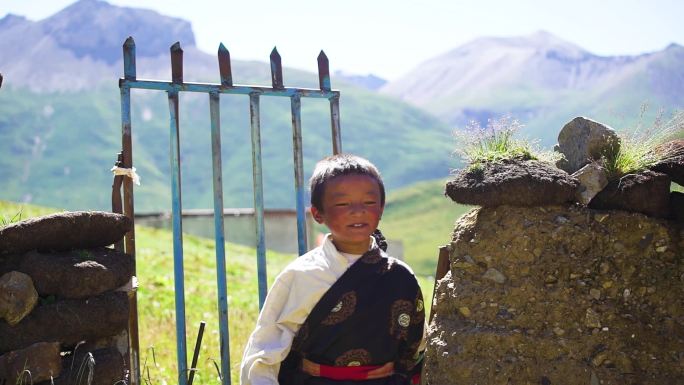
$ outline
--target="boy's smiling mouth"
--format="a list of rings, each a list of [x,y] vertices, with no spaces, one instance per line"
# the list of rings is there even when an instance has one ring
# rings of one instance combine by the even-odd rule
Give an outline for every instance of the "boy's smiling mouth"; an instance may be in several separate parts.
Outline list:
[[[382,216],[383,208],[380,182],[371,176],[362,174],[339,175],[328,182],[320,200],[323,207],[311,207],[312,214],[317,222],[326,225],[332,235],[333,243],[338,251],[356,254],[362,254],[367,251],[371,243],[371,235],[376,228]]]

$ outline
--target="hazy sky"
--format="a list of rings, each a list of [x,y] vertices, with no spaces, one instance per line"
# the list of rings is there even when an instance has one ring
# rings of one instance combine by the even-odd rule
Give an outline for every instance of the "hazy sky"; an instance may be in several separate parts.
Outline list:
[[[631,55],[663,49],[672,42],[684,45],[684,1],[674,0],[546,0],[472,0],[356,0],[334,1],[316,0],[109,0],[113,4],[153,9],[163,14],[184,18],[192,22],[198,46],[208,52],[215,52],[221,41],[228,47],[233,58],[267,61],[271,50],[276,44],[286,66],[315,70],[318,51],[323,48],[331,61],[331,69],[363,74],[371,73],[389,79],[394,79],[426,60],[481,36],[504,36],[525,35],[540,30],[545,30],[599,55]],[[0,0],[0,18],[9,13],[27,16],[30,20],[40,20],[62,9],[75,0]]]

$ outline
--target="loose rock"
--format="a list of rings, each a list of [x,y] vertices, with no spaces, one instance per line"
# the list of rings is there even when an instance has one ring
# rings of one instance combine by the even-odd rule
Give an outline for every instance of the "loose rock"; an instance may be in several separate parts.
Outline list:
[[[591,372],[590,381],[590,385],[600,385],[600,381],[598,377],[594,371]]]
[[[504,274],[497,270],[493,268],[489,268],[483,275],[483,278],[497,283],[502,284],[506,281],[506,278]]]
[[[0,277],[0,319],[4,318],[9,325],[15,325],[31,312],[36,304],[38,299],[38,295],[30,277],[23,273],[14,271],[5,274]]]
[[[585,325],[590,328],[599,328],[601,327],[601,323],[599,314],[591,308],[586,309],[585,321]]]
[[[576,193],[576,198],[579,203],[586,205],[601,191],[608,185],[608,179],[605,169],[595,162],[593,162],[584,166],[571,175],[579,181],[579,187]]]
[[[604,351],[597,354],[593,357],[591,361],[593,366],[596,367],[598,367],[602,365],[603,363],[607,358],[607,352]]]
[[[565,125],[561,130],[558,137],[558,143],[555,150],[563,154],[565,158],[558,161],[556,164],[559,168],[571,174],[577,171],[593,160],[598,160],[605,155],[617,151],[620,146],[620,141],[614,129],[601,123],[597,122],[585,117],[576,117]]]
[[[598,300],[602,299],[601,298],[601,290],[592,288],[591,290],[590,288],[590,295],[593,299]]]

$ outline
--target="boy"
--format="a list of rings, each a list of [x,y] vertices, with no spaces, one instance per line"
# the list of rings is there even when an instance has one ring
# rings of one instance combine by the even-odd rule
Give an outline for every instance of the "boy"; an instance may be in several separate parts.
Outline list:
[[[317,164],[310,181],[312,217],[319,223],[325,224],[330,231],[321,245],[292,262],[276,279],[268,294],[255,328],[246,346],[241,367],[241,385],[262,385],[269,384],[292,385],[410,384],[420,372],[425,321],[422,295],[414,275],[406,265],[388,256],[379,247],[380,242],[373,237],[383,212],[385,201],[384,185],[377,169],[367,160],[347,153],[325,158]]]

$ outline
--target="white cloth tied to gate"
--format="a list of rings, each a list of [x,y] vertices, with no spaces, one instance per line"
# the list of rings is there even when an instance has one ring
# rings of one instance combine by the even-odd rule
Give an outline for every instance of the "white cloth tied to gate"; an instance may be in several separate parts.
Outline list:
[[[116,166],[114,166],[110,171],[115,175],[121,175],[126,176],[132,179],[133,183],[137,184],[135,185],[140,185],[140,178],[138,174],[136,173],[136,169],[135,167],[129,168],[124,168]]]

